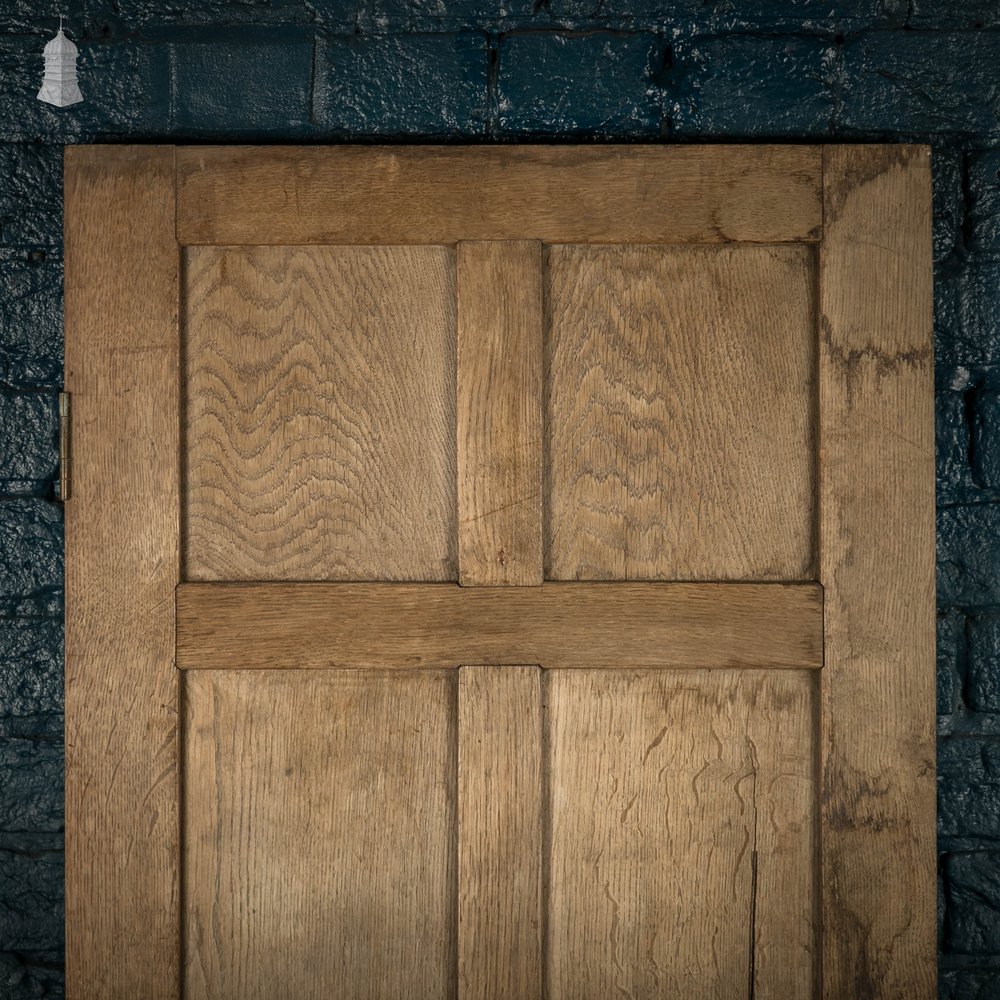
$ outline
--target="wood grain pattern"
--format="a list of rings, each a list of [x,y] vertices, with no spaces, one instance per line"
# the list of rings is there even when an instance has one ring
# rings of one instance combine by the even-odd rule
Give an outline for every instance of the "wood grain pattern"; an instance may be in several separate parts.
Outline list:
[[[654,247],[552,247],[549,251],[549,328],[546,403],[547,579],[797,580],[814,577],[814,527],[815,301],[812,251],[803,247],[668,248]]]
[[[929,150],[925,147],[828,147],[826,151],[826,236],[821,253],[820,402],[821,406],[820,577],[827,591],[826,668],[822,675],[824,956],[825,997],[931,999],[935,994],[935,980],[934,449]]]
[[[529,241],[460,243],[457,250],[457,297],[458,351],[457,358],[459,578],[462,585],[537,585],[542,583],[542,424],[543,304],[541,244]]]
[[[178,147],[178,237],[183,244],[368,244],[453,243],[463,240],[535,239],[551,243],[690,243],[811,241],[821,237],[821,155],[819,147],[780,145],[687,147],[600,145],[596,146],[444,147],[267,147]]]
[[[191,674],[187,678],[185,851],[187,932],[186,997],[219,1000],[332,997],[342,1000],[423,1000],[453,996],[455,968],[455,749],[454,674],[361,672],[269,673],[236,672]]]
[[[464,663],[491,665],[530,663],[550,667],[734,667],[819,668],[822,664],[822,590],[817,585],[747,584],[549,584],[536,588],[463,588],[449,585],[363,584],[184,584],[177,591],[178,666],[182,669],[381,667],[456,667]]]
[[[187,579],[455,579],[455,361],[454,268],[451,250],[439,247],[381,248],[223,248],[194,248],[187,252],[187,438],[186,571]]]
[[[925,147],[185,148],[96,146],[69,149],[66,162],[66,388],[73,394],[74,494],[66,506],[67,995],[77,1000],[300,997],[588,997],[921,1000],[934,997],[933,449],[929,168]],[[542,371],[542,570],[556,582],[539,583],[535,484],[538,375]],[[177,665],[185,671],[186,744],[179,769]],[[551,243],[541,297],[535,239]],[[541,364],[532,361],[539,315],[549,327]],[[272,245],[194,246],[178,266],[180,242]]]
[[[544,847],[542,837],[542,763],[541,670],[533,666],[465,666],[459,671],[458,734],[459,811],[458,815],[459,887],[458,908],[459,1000],[539,1000],[542,994],[541,877]]]
[[[547,996],[553,1000],[605,1000],[609,997],[757,1000],[805,1000],[814,995],[817,929],[814,917],[815,863],[815,774],[812,730],[814,685],[806,672],[707,671],[638,674],[572,671],[546,673],[551,776],[551,852],[548,915]]]
[[[175,1000],[179,995],[177,684],[174,666],[174,588],[179,578],[178,333],[179,250],[174,240],[174,158],[169,146],[67,147],[65,165],[65,270],[66,388],[73,400],[74,490],[66,506],[66,989],[72,1000]]]

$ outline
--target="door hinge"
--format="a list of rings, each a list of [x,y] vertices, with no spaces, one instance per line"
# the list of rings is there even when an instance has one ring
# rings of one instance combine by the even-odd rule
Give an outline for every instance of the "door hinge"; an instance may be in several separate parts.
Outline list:
[[[70,497],[71,487],[71,398],[69,392],[61,392],[58,397],[59,415],[59,500],[64,502]]]

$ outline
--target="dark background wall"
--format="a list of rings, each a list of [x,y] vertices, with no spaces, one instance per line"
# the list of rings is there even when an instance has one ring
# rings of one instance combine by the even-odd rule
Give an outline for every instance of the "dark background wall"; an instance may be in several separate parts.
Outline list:
[[[64,143],[129,140],[314,141],[413,140],[494,142],[546,138],[688,142],[726,139],[922,141],[934,144],[937,371],[938,376],[940,897],[941,996],[956,1000],[1000,997],[1000,3],[993,0],[626,0],[616,6],[602,0],[308,0],[0,0],[0,998],[62,997],[62,513],[56,501],[56,397],[62,374],[61,157]],[[44,43],[54,32],[60,10],[80,48],[80,79],[87,103],[60,111],[36,101]]]

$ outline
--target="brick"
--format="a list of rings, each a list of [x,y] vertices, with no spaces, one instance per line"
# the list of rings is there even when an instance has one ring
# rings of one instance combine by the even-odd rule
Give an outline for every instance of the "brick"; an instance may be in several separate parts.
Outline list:
[[[968,246],[969,250],[993,253],[1000,253],[1000,150],[991,150],[970,154],[967,166],[967,184],[969,199],[969,228]]]
[[[935,261],[943,260],[956,249],[962,229],[965,212],[962,153],[959,148],[938,145],[932,150],[933,224],[933,252]]]
[[[960,339],[969,359],[980,364],[1000,364],[1000,261],[975,259],[969,261],[965,269],[959,295]]]
[[[81,44],[79,59],[79,82],[85,99],[75,112],[82,130],[82,137],[90,141],[98,140],[111,133],[117,138],[159,138],[170,126],[170,70],[169,52],[166,47],[142,44],[132,40],[125,40],[110,44]],[[45,104],[36,100],[36,104],[44,110]]]
[[[8,739],[0,741],[0,830],[7,832],[37,831],[58,832],[63,829],[63,779],[64,757],[61,743],[44,740]]]
[[[20,393],[0,392],[0,493],[11,495],[45,496],[51,494],[53,482],[58,473],[58,411],[57,396],[53,393]]]
[[[573,14],[583,27],[583,19],[593,20],[597,18],[613,23],[646,24],[674,37],[732,33],[777,33],[834,36],[838,31],[857,31],[875,24],[903,23],[907,5],[905,0],[757,0],[753,4],[736,0],[673,0],[669,4],[658,0],[632,0],[627,4],[611,4],[589,0],[548,0],[542,7],[543,11]]]
[[[970,369],[961,367],[949,370],[940,365],[936,373],[935,406],[936,453],[936,476],[938,504],[970,503],[982,499],[982,489],[973,478],[971,459],[971,428],[967,417],[971,398],[975,390],[975,377]]]
[[[5,0],[2,17],[2,26],[5,33],[12,34],[37,34],[41,37],[46,36],[50,37],[58,29],[60,13],[66,14],[68,5],[60,0]],[[79,23],[72,13],[64,22],[68,31],[72,31]]]
[[[935,354],[939,366],[963,366],[967,368],[1000,364],[1000,259],[975,255],[941,262],[935,272]]]
[[[513,22],[528,23],[541,14],[542,20],[548,20],[547,11],[540,7],[536,13],[533,0],[501,0],[495,3],[488,0],[367,0],[359,5],[358,23],[362,31],[387,33],[428,32],[440,31],[451,32],[461,29],[475,28],[482,30]]]
[[[63,944],[64,866],[62,853],[55,851],[28,853],[0,849],[0,939],[6,949],[13,951],[30,951],[59,950]]]
[[[955,736],[941,739],[938,746],[938,834],[942,837],[1000,840],[1000,738]]]
[[[394,34],[429,32],[486,31],[491,33],[561,31],[615,31],[632,32],[654,26],[677,28],[703,22],[703,0],[674,0],[668,9],[652,0],[635,0],[628,4],[609,4],[602,0],[364,0],[358,11],[358,27],[363,32]]]
[[[746,31],[779,30],[795,32],[809,32],[822,31],[828,33],[850,29],[856,30],[886,19],[887,13],[905,9],[905,0],[782,0],[758,0],[752,4],[738,0],[707,0],[702,5],[711,25],[717,30],[742,30]],[[664,5],[660,4],[659,9],[664,11]]]
[[[981,366],[948,368],[940,364],[936,373],[936,451],[938,500],[944,505],[992,502],[1000,500],[1000,366]]]
[[[651,0],[634,0],[627,4],[609,4],[601,0],[503,0],[491,3],[486,0],[370,0],[360,5],[358,25],[362,31],[398,33],[413,31],[451,31],[461,28],[504,30],[578,29],[582,32],[602,29],[623,30],[652,30],[673,36],[733,32],[834,33],[845,30],[858,30],[874,23],[902,23],[906,8],[905,0],[859,0],[832,4],[821,0],[765,0],[752,4],[726,0],[675,0],[668,4]]]
[[[939,864],[937,874],[936,887],[937,949],[939,953],[942,948],[944,937],[946,910],[946,900],[943,873]]]
[[[62,714],[49,714],[47,715],[10,716],[0,715],[0,739],[16,739],[62,741],[65,734],[65,720]],[[0,829],[0,840],[6,835]]]
[[[986,487],[995,490],[1000,489],[1000,379],[994,378],[991,382],[984,385],[973,395],[971,439],[972,454],[971,461],[973,475],[976,481]]]
[[[958,365],[968,367],[970,358],[962,328],[961,315],[961,297],[965,279],[965,263],[955,257],[950,257],[934,265],[934,325],[935,363],[938,370]]]
[[[953,714],[957,703],[961,685],[959,669],[960,657],[964,657],[965,629],[965,616],[960,612],[953,610],[938,613],[937,620],[936,664],[937,684],[936,692],[937,716],[945,716]]]
[[[358,10],[358,0],[269,0],[265,4],[258,0],[198,0],[194,2],[178,0],[87,0],[86,26],[92,31],[97,30],[105,23],[116,32],[123,30],[141,30],[150,25],[159,26],[165,25],[189,27],[267,25],[281,26],[313,23],[321,12],[329,16],[339,9],[346,15],[349,9]],[[225,41],[224,31],[220,31],[218,41]]]
[[[386,135],[484,134],[486,130],[489,59],[486,35],[467,33],[401,37],[365,36],[331,39],[321,47],[317,73],[316,120],[323,128],[346,134],[364,133]]]
[[[19,499],[0,502],[0,615],[51,616],[59,614],[62,608],[63,540],[62,511],[57,504],[37,499]]]
[[[1000,952],[1000,852],[982,851],[948,855],[945,859],[947,921],[947,950],[953,954],[976,955],[988,955]]]
[[[965,358],[977,364],[1000,364],[1000,260],[973,258],[968,261],[964,269],[959,290],[959,342]]]
[[[60,952],[0,953],[0,995],[7,1000],[63,1000],[65,995],[64,988],[63,956]]]
[[[996,1000],[1000,995],[1000,970],[954,969],[941,969],[939,975],[938,1000]]]
[[[944,508],[938,512],[938,565],[937,578],[938,600],[942,605],[977,606],[1000,604],[1000,505],[983,504],[974,506],[959,506]]]
[[[844,66],[839,123],[844,130],[874,135],[927,134],[977,134],[993,132],[1000,124],[1000,75],[995,72],[1000,59],[1000,34],[934,31],[919,32],[875,31],[862,34],[844,45]]]
[[[11,388],[58,387],[62,384],[63,362],[63,319],[62,296],[63,264],[60,256],[46,251],[17,251],[0,249],[0,382]]]
[[[24,717],[53,715],[63,711],[63,629],[61,620],[7,619],[0,621],[0,716]]]
[[[604,18],[605,13],[603,0],[546,0],[546,2],[535,5],[537,9],[536,13],[554,19],[567,25],[572,25],[582,23],[592,24],[601,22]],[[635,10],[629,5],[623,5],[619,15],[631,16],[635,14]],[[682,2],[676,4],[679,8],[686,5]]]
[[[0,144],[0,177],[4,178],[0,191],[0,247],[17,247],[62,246],[62,150],[57,146]]]
[[[311,38],[274,29],[270,31],[242,35],[238,40],[183,43],[174,45],[176,127],[182,133],[205,133],[221,135],[234,132],[249,136],[273,133],[289,136],[305,133],[310,125],[314,45]]]
[[[815,38],[764,38],[749,36],[696,39],[675,46],[672,76],[679,81],[669,104],[674,132],[679,136],[824,136],[829,134],[834,110],[832,83],[837,54],[837,47]]]
[[[588,35],[546,34],[517,34],[503,38],[499,54],[497,89],[499,131],[510,134],[621,136],[658,135],[662,113],[661,91],[653,76],[662,68],[663,54],[661,43],[651,35],[596,32]]]
[[[309,0],[302,5],[306,8],[307,14],[304,23],[311,23],[319,25],[329,31],[344,34],[353,33],[359,30],[361,13],[370,5],[360,0]],[[255,10],[260,10],[259,0],[248,0],[247,5]],[[286,17],[284,23],[292,23]]]
[[[36,99],[41,80],[45,38],[29,37],[0,39],[0,76],[6,81],[0,92],[0,141],[35,141],[43,138],[46,143],[80,143],[110,134],[120,137],[135,137],[161,131],[169,126],[169,69],[168,54],[165,48],[138,44],[132,40],[119,40],[112,44],[96,44],[74,36],[79,45],[78,76],[84,102],[67,108],[56,108]]]
[[[970,707],[979,712],[1000,713],[1000,613],[988,613],[973,617],[969,623],[967,661],[967,694]]]
[[[995,0],[910,0],[911,9],[907,22],[915,28],[928,29],[954,28],[967,29],[992,28],[1000,27],[1000,8]]]

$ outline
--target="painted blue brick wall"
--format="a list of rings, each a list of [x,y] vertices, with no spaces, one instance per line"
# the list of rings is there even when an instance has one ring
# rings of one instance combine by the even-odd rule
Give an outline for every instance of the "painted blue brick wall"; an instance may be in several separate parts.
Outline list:
[[[53,500],[56,468],[55,397],[61,381],[61,154],[65,142],[189,139],[327,141],[368,138],[492,141],[549,137],[674,141],[730,138],[925,141],[934,146],[939,540],[938,690],[940,801],[941,997],[953,1000],[1000,998],[1000,3],[987,0],[627,0],[257,0],[5,0],[0,7],[0,998],[62,996],[62,571],[60,510]],[[62,111],[35,102],[43,46],[61,11],[81,48],[80,71],[87,104]]]

